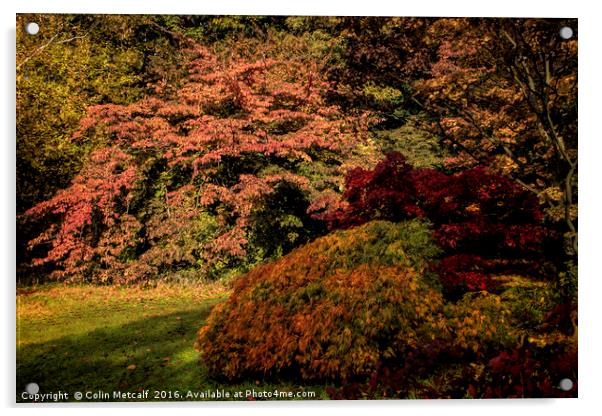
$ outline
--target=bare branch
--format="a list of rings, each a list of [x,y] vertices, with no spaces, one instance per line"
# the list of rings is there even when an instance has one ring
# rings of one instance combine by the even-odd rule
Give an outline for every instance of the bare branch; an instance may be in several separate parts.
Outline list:
[[[27,62],[32,58],[41,52],[53,43],[54,40],[58,37],[59,33],[58,33],[51,37],[51,38],[47,43],[37,48],[32,54],[27,57],[19,64],[16,66],[17,71]]]
[[[32,54],[27,57],[16,67],[17,71],[26,63],[31,59],[40,53],[48,47],[54,42],[56,44],[63,44],[71,42],[78,39],[82,39],[86,37],[88,33],[80,36],[76,36],[71,38],[55,42],[53,41],[58,37],[59,33],[56,33],[47,43],[37,48]]]
[[[76,36],[68,39],[62,40],[57,42],[57,44],[62,44],[70,42],[78,39],[82,39],[86,37],[87,37],[88,33],[85,34],[80,36]]]

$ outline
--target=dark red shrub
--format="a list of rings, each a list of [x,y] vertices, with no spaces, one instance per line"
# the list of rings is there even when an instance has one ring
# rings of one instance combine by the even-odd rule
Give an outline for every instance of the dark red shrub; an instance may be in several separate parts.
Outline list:
[[[347,228],[374,219],[397,221],[417,217],[425,217],[433,223],[435,239],[446,254],[436,269],[441,281],[448,293],[460,293],[465,290],[484,290],[488,288],[488,273],[492,268],[502,266],[508,271],[527,260],[536,259],[542,250],[542,242],[547,233],[541,225],[542,215],[537,198],[527,190],[508,178],[491,173],[484,167],[478,166],[456,174],[448,175],[431,168],[414,169],[406,161],[403,155],[393,151],[372,170],[357,168],[347,174],[345,192],[343,196],[347,204],[332,213],[328,218],[331,228]]]
[[[577,350],[555,343],[543,347],[531,345],[502,352],[490,360],[486,369],[488,377],[478,386],[473,386],[474,394],[489,398],[520,398],[527,397],[531,398],[560,397],[577,397]],[[564,379],[571,380],[572,384],[571,389],[565,390],[560,387],[560,382]]]
[[[344,208],[331,214],[328,218],[332,228],[346,228],[376,219],[385,219],[391,221],[398,221],[423,215],[416,203],[414,185],[411,179],[412,166],[407,163],[405,157],[397,152],[392,152],[387,155],[385,160],[381,162],[372,170],[367,170],[358,167],[348,172],[346,179],[346,189],[343,196],[348,205]]]

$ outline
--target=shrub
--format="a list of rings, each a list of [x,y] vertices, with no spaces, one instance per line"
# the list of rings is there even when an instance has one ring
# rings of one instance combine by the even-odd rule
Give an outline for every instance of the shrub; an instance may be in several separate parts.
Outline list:
[[[480,166],[452,175],[429,168],[416,169],[407,163],[405,157],[397,152],[392,152],[372,170],[357,168],[349,172],[346,178],[346,188],[343,196],[346,203],[326,216],[331,228],[346,228],[375,219],[399,221],[417,217],[425,218],[432,222],[436,241],[444,251],[444,258],[435,268],[445,289],[446,295],[459,296],[466,291],[490,289],[487,274],[501,267],[506,271],[517,271],[526,264],[537,266],[542,249],[542,243],[548,233],[541,224],[542,216],[537,198],[510,179],[489,172]]]
[[[373,220],[380,219],[391,221],[398,221],[424,215],[416,204],[414,186],[409,178],[413,167],[407,163],[405,157],[398,152],[387,153],[386,159],[378,164],[373,171],[357,167],[347,173],[345,183],[346,187],[343,197],[347,204],[342,209],[332,212],[328,218],[331,228],[346,228]]]
[[[489,361],[485,380],[477,385],[472,385],[472,391],[479,395],[479,389],[483,397],[492,398],[518,398],[527,397],[531,398],[548,397],[577,397],[577,354],[576,343],[571,343],[567,341],[559,341],[545,346],[529,345],[504,351]],[[559,382],[564,379],[572,380],[573,384],[569,390],[560,389]]]
[[[468,394],[472,397],[501,398],[577,397],[577,354],[576,305],[566,304],[554,305],[553,284],[532,283],[516,277],[508,279],[499,298],[504,306],[503,320],[512,327],[515,335],[514,341],[502,343],[476,357],[480,371],[474,372],[477,365],[467,366],[464,370],[465,378],[476,381],[468,385]],[[567,391],[561,389],[558,383],[567,377],[574,383],[572,388]]]
[[[337,388],[332,387],[328,389],[329,396],[334,399],[385,398],[463,398],[470,380],[474,379],[473,369],[483,367],[480,363],[497,354],[500,349],[509,348],[516,344],[519,333],[508,318],[511,312],[498,295],[481,292],[466,294],[458,303],[447,303],[444,307],[444,320],[439,324],[447,329],[445,336],[425,337],[419,345],[402,355],[383,360],[367,381],[347,383]],[[465,378],[468,373],[472,378]]]
[[[212,376],[234,379],[247,376],[281,376],[300,377],[306,380],[345,380],[362,379],[373,373],[383,360],[399,357],[440,337],[448,338],[448,331],[443,314],[443,297],[422,276],[426,266],[437,250],[430,239],[427,225],[416,220],[406,223],[372,222],[347,231],[338,231],[295,250],[277,261],[257,267],[237,280],[231,298],[213,310],[206,326],[199,330],[197,347]]]
[[[511,346],[516,343],[519,337],[519,330],[511,318],[512,312],[511,308],[503,301],[501,296],[482,291],[477,293],[466,293],[462,299],[455,303],[451,303],[447,306],[450,326],[453,330],[454,337],[450,346],[451,350],[464,352],[464,357],[471,358],[486,356],[497,351],[502,348]]]
[[[445,303],[446,326],[451,334],[450,338],[440,337],[403,356],[384,361],[364,382],[354,382],[326,389],[331,398],[338,399],[379,398],[387,397],[406,398],[460,398],[577,397],[577,349],[576,306],[563,305],[550,308],[549,285],[531,282],[517,277],[509,277],[498,283],[503,290],[499,295],[486,292],[467,293],[457,302]],[[566,377],[574,382],[572,390],[564,391],[559,388],[559,382]]]

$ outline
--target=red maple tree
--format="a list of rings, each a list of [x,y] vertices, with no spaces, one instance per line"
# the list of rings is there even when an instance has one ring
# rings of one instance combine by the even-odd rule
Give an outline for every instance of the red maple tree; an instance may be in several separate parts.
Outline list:
[[[490,276],[494,270],[504,270],[521,271],[526,266],[537,270],[543,247],[542,242],[551,233],[542,226],[542,215],[538,200],[528,191],[510,179],[499,175],[481,166],[474,167],[458,173],[449,175],[431,168],[414,169],[399,152],[392,152],[372,170],[357,168],[347,174],[343,203],[328,213],[327,217],[332,228],[347,228],[377,219],[397,222],[417,217],[426,219],[432,223],[434,237],[444,254],[441,260],[434,268],[446,292],[453,296],[463,293],[467,290],[484,290],[490,288]]]

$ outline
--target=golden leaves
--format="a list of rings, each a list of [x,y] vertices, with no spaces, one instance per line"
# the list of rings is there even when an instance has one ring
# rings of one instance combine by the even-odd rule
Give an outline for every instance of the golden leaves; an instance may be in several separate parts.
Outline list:
[[[477,213],[481,211],[479,204],[475,203],[472,204],[465,207],[465,211],[469,212],[470,213]]]
[[[498,155],[495,160],[495,167],[500,170],[502,175],[509,175],[518,169],[519,165],[512,158],[507,155]]]
[[[546,188],[542,191],[541,195],[546,197],[553,201],[561,201],[564,197],[564,193],[559,186],[551,186],[553,187],[548,187]]]

